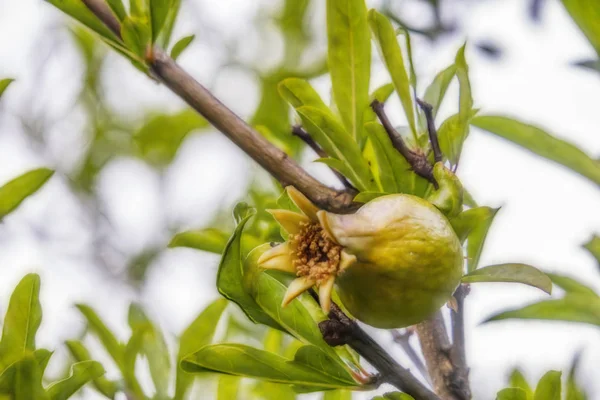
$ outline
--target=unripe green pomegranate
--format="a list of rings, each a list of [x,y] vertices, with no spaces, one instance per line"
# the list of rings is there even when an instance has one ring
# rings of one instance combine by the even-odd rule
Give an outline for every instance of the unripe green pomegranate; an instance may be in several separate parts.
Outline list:
[[[389,329],[413,325],[427,318],[450,299],[462,276],[463,258],[461,245],[447,218],[432,204],[418,197],[402,194],[386,195],[370,201],[353,214],[340,215],[320,210],[294,188],[290,187],[287,192],[303,214],[282,210],[270,211],[289,235],[288,241],[265,252],[258,260],[260,268],[282,270],[299,276],[290,284],[284,300],[284,306],[304,291],[314,286],[318,287],[320,304],[325,312],[329,312],[331,293],[335,284],[343,304],[357,319],[375,327]]]

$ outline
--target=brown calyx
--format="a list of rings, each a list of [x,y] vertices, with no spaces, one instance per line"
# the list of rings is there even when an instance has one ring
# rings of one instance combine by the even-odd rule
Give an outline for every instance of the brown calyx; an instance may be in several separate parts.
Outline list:
[[[326,236],[322,228],[318,223],[308,222],[301,225],[302,227],[299,233],[294,235],[290,235],[289,239],[296,251],[296,258],[293,262],[296,269],[297,276],[306,276],[320,283],[333,275],[337,275],[339,267],[342,247],[334,242]]]

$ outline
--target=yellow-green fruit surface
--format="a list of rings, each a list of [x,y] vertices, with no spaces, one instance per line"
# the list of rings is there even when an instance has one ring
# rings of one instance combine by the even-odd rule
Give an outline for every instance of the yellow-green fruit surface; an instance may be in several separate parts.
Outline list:
[[[429,317],[449,300],[462,275],[463,255],[460,243],[447,218],[435,207],[423,199],[411,195],[395,194],[376,198],[362,207],[355,214],[341,215],[325,212],[319,217],[327,232],[351,254],[356,256],[358,261],[340,274],[336,280],[339,295],[345,307],[358,319],[372,326],[387,329],[404,327],[418,323]]]

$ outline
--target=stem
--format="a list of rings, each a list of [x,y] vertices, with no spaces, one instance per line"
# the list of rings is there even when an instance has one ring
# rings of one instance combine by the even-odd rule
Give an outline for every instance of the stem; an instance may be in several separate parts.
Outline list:
[[[434,159],[435,163],[443,161],[443,157],[439,143],[435,122],[432,111],[433,107],[428,103],[416,98],[416,102],[423,111],[425,115],[427,123],[428,132],[430,141],[434,155]]]
[[[336,304],[332,302],[329,319],[318,324],[326,342],[332,346],[347,344],[375,368],[380,372],[379,381],[388,383],[400,390],[412,396],[417,400],[441,400],[438,396],[427,388],[412,375],[409,370],[402,367],[374,340],[354,321],[349,318]]]
[[[426,179],[433,184],[435,189],[440,188],[433,174],[433,168],[426,155],[413,151],[407,146],[399,132],[396,131],[389,120],[384,110],[384,105],[376,99],[371,104],[371,106],[387,133],[394,146],[407,161],[411,166],[414,172],[418,175]]]
[[[465,388],[469,388],[469,369],[467,365],[464,326],[464,303],[466,296],[470,293],[470,288],[468,284],[462,284],[455,290],[454,297],[456,300],[456,311],[451,309],[451,315],[452,337],[453,345],[451,354],[452,362],[456,369],[456,378],[459,382],[459,385]]]
[[[292,134],[296,136],[306,143],[320,158],[327,158],[328,154],[323,150],[301,126],[296,125],[292,127]],[[352,191],[356,194],[358,192],[351,183],[347,180],[345,176],[335,169],[330,167],[330,169],[336,176],[344,186],[347,190]]]
[[[431,379],[428,372],[426,367],[423,362],[421,358],[414,348],[410,343],[410,338],[415,331],[411,328],[407,328],[403,333],[398,330],[391,331],[392,336],[395,343],[399,344],[420,373],[429,383],[431,383]]]

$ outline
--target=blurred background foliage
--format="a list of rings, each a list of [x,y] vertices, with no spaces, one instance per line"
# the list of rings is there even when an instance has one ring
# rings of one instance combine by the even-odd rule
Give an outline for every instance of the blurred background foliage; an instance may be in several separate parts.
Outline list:
[[[11,80],[0,81],[0,116],[24,131],[30,148],[51,170],[69,192],[68,206],[80,210],[77,224],[90,238],[86,259],[113,282],[136,291],[143,287],[154,265],[160,264],[168,247],[189,247],[213,253],[221,253],[235,227],[229,211],[235,200],[244,200],[259,211],[247,224],[241,244],[244,254],[257,245],[280,239],[279,228],[263,210],[277,206],[278,185],[254,167],[247,175],[248,187],[233,188],[230,196],[205,213],[211,218],[186,218],[164,207],[173,163],[193,138],[214,132],[204,119],[180,104],[145,104],[122,107],[131,74],[117,81],[110,75],[129,66],[114,57],[100,40],[79,25],[62,21],[47,37],[40,38],[40,52],[35,58],[40,70],[27,95],[18,98],[19,107],[2,107],[10,98]],[[289,154],[302,159],[314,156],[299,138],[291,134],[289,108],[277,89],[278,83],[287,77],[300,77],[322,85],[319,77],[327,73],[324,30],[316,27],[323,12],[313,0],[285,0],[261,4],[247,35],[233,36],[214,26],[195,2],[182,2],[182,13],[193,16],[194,33],[175,29],[177,12],[169,14],[160,44],[182,59],[195,47],[201,49],[200,57],[194,52],[195,62],[210,62],[212,66],[203,83],[214,88],[233,78],[224,70],[253,77],[257,87],[251,106],[238,110],[252,126]],[[138,398],[168,398],[169,388],[176,387],[175,398],[182,398],[191,378],[174,364],[188,348],[198,348],[218,337],[290,356],[296,352],[300,344],[274,329],[250,323],[236,308],[228,307],[223,299],[214,301],[181,333],[178,344],[146,315],[142,307],[133,302],[123,320],[127,319],[131,335],[123,342],[121,334],[114,334],[94,309],[81,304],[77,308],[86,322],[79,338],[67,342],[63,363],[43,384],[60,379],[47,390],[49,398],[63,398],[81,382],[92,381],[96,391],[112,399],[119,390]],[[159,215],[152,215],[154,232],[142,241],[124,238],[118,215],[107,205],[103,174],[125,160],[133,160],[155,183]],[[446,37],[460,36],[461,13],[468,13],[473,1],[418,1],[425,17],[406,22],[400,2],[384,1],[377,4],[382,12],[417,36],[432,41],[444,41]],[[571,311],[562,318],[569,320],[574,313],[593,325],[600,325],[598,310],[589,308],[590,297],[599,298],[594,289],[563,276],[552,275],[553,282],[568,295],[499,314],[492,318],[561,318],[560,312]],[[291,399],[297,396],[288,386],[221,375],[217,380],[203,377],[192,391],[197,397],[209,387],[220,400],[234,398],[234,393],[245,393],[241,398]],[[600,56],[600,35],[589,9],[579,8],[577,1],[562,2]],[[64,69],[62,77],[69,76],[68,99],[56,92],[62,89],[56,77],[46,73],[42,65],[50,55],[66,54],[64,63],[81,64],[80,70]],[[38,169],[38,175],[16,199],[0,203],[0,217],[10,213],[53,174],[49,169]],[[33,359],[45,367],[50,355],[30,341],[19,355],[25,358],[16,368],[27,371]],[[39,278],[28,274],[15,290],[11,302],[17,305],[22,293],[29,292],[38,302]],[[491,38],[474,38],[474,46],[493,60],[500,60],[504,49]],[[577,367],[577,356],[570,371],[563,373],[567,400],[585,399],[574,378]],[[516,369],[510,376],[509,386],[521,389],[531,400],[538,393]],[[543,17],[544,0],[529,1],[528,15],[534,23]],[[508,137],[541,155],[562,163],[585,175],[593,166],[583,172],[553,154]],[[496,121],[480,117],[473,124],[503,136]],[[594,236],[585,247],[600,260],[600,239]],[[549,372],[537,386],[555,385],[561,374]],[[579,67],[598,69],[598,59],[572,60]],[[348,391],[334,391],[324,395],[327,400],[351,398]],[[243,91],[225,83],[225,103]],[[249,54],[245,49],[249,40],[270,45]],[[107,369],[119,371],[109,379],[102,376],[102,366],[90,360],[98,358]],[[326,168],[317,171],[332,185],[340,184]],[[41,311],[39,304],[25,317],[40,322]],[[136,358],[143,353],[146,371],[136,373]],[[10,305],[3,305],[7,312],[3,325],[14,318]],[[56,136],[67,127],[70,133],[69,141]],[[522,398],[507,390],[501,399]],[[270,46],[277,47],[280,57],[269,56]],[[203,185],[201,175],[194,184]],[[597,174],[588,178],[598,183]],[[36,398],[34,393],[21,398]]]

